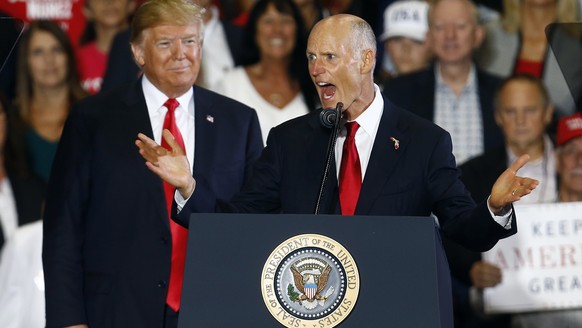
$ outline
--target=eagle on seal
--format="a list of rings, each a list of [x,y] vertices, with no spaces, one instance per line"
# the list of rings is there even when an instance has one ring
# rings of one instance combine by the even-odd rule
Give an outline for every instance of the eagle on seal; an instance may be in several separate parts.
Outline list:
[[[300,302],[305,301],[311,302],[316,301],[324,301],[328,298],[330,293],[326,293],[327,295],[321,297],[321,293],[327,284],[329,273],[331,272],[331,268],[328,264],[323,271],[319,276],[312,273],[307,273],[303,276],[295,266],[291,266],[290,270],[293,274],[294,281],[296,288],[303,294],[296,300]]]

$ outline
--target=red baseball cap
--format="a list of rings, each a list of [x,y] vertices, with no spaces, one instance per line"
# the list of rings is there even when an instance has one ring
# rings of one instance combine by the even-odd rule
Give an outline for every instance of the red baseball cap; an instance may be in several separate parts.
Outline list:
[[[559,121],[557,130],[557,134],[556,141],[558,147],[566,143],[572,139],[576,137],[582,136],[582,113],[576,113],[569,116],[564,117]]]

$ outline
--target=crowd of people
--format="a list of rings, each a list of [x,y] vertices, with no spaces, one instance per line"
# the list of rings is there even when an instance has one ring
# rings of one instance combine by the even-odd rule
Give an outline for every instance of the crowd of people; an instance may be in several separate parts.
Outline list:
[[[454,328],[582,327],[582,311],[577,310],[487,315],[479,307],[484,290],[500,284],[502,269],[483,260],[480,253],[517,230],[513,203],[582,202],[582,0],[510,0],[496,1],[446,0],[251,0],[58,0],[71,3],[68,14],[41,9],[47,2],[21,2],[9,6],[0,1],[0,23],[12,29],[0,37],[0,105],[0,327],[177,327],[183,268],[184,231],[190,212],[312,213],[320,179],[316,160],[325,163],[328,130],[319,125],[319,111],[343,103],[344,109],[334,160],[321,209],[329,214],[434,216],[439,222],[451,271]],[[343,181],[349,160],[358,168],[357,183]],[[398,137],[401,157],[380,156],[393,141]],[[400,197],[385,197],[387,188],[411,187]],[[146,287],[150,280],[159,282],[155,289]],[[118,246],[125,246],[127,254],[120,254]]]

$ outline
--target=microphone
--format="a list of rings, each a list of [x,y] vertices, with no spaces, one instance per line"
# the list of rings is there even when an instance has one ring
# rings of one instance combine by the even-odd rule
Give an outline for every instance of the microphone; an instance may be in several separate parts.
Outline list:
[[[343,102],[338,102],[335,108],[324,108],[320,114],[320,121],[323,126],[327,128],[332,128],[332,129],[328,143],[327,152],[327,157],[323,175],[318,196],[314,213],[315,215],[319,215],[321,202],[329,173],[331,162],[335,152],[335,146],[340,125],[339,123],[343,107]]]
[[[338,117],[338,112],[337,108],[324,108],[320,113],[320,121],[323,126],[327,128],[329,128],[333,127]],[[338,107],[340,107],[340,111],[343,106],[342,102],[338,103]]]

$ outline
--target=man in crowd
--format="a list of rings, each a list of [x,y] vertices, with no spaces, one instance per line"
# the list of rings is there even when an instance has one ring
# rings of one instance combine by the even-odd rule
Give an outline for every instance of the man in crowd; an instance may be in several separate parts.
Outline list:
[[[372,81],[376,55],[376,39],[370,26],[359,17],[344,14],[331,16],[317,23],[310,34],[307,50],[310,74],[325,108],[343,103],[342,125],[335,151],[335,163],[332,167],[321,205],[321,214],[404,216],[428,216],[432,211],[438,216],[443,233],[466,246],[478,250],[490,249],[499,239],[515,233],[515,219],[511,204],[532,191],[538,185],[536,180],[516,176],[517,171],[528,161],[528,156],[522,156],[502,174],[492,188],[489,197],[476,206],[459,179],[449,134],[435,125],[393,105]],[[199,181],[189,174],[187,161],[169,131],[164,131],[164,137],[172,147],[172,151],[166,150],[145,134],[139,134],[136,143],[150,170],[178,188],[184,200],[177,200],[173,218],[185,226],[192,212],[230,211],[252,213],[314,213],[320,182],[326,158],[326,149],[331,131],[320,124],[318,111],[287,122],[271,130],[265,149],[254,167],[251,179],[240,193],[227,203],[205,197],[204,188],[199,188]],[[441,319],[444,326],[452,326],[452,311]],[[444,295],[442,307],[449,308],[452,301]]]
[[[486,152],[482,155],[474,158],[460,166],[462,173],[461,179],[476,201],[486,197],[490,191],[490,187],[501,173],[517,158],[525,154],[530,155],[530,160],[521,170],[522,174],[532,177],[540,181],[540,186],[521,201],[527,203],[539,203],[552,202],[557,199],[556,176],[556,164],[554,158],[554,145],[545,131],[552,120],[553,108],[547,91],[541,80],[529,75],[517,75],[506,79],[502,82],[494,100],[495,106],[495,118],[504,135],[505,145]],[[485,316],[478,308],[482,301],[480,292],[484,288],[493,286],[501,282],[501,270],[494,265],[481,260],[481,253],[469,251],[443,236],[452,276],[455,302],[455,314],[458,324],[462,327],[509,327],[509,316]]]
[[[222,77],[226,71],[234,67],[239,60],[242,36],[242,29],[227,21],[220,20],[219,10],[211,0],[195,0],[194,2],[206,9],[203,17],[204,23],[204,34],[205,44],[202,50],[202,61],[196,84],[211,89]],[[104,78],[102,90],[108,90],[114,87],[130,83],[136,80],[140,73],[139,67],[135,65],[129,47],[131,30],[119,32],[114,39],[106,72]]]
[[[556,139],[556,163],[559,180],[558,197],[559,202],[582,202],[582,114],[578,113],[562,118],[558,123]],[[582,311],[579,307],[574,309],[551,311],[540,311],[515,314],[512,319],[512,327],[527,328],[564,327],[582,327]]]
[[[383,80],[424,69],[428,67],[432,56],[430,48],[426,40],[426,34],[428,29],[427,14],[429,6],[427,2],[420,0],[402,0],[393,3],[385,9],[384,16],[384,33],[380,36],[380,40],[384,45],[385,57],[383,71],[381,77]]]
[[[43,261],[46,287],[47,327],[176,327],[179,313],[187,231],[168,219],[173,199],[181,194],[147,170],[134,145],[135,136],[141,131],[161,143],[162,128],[172,130],[187,160],[188,175],[196,177],[197,191],[210,198],[231,198],[249,177],[251,165],[259,155],[263,145],[256,113],[249,107],[199,87],[192,87],[199,73],[204,32],[203,25],[203,8],[189,1],[179,0],[150,0],[144,2],[137,11],[132,22],[131,45],[134,58],[144,73],[143,77],[129,86],[116,89],[86,99],[73,108],[64,129],[50,180],[44,224]]]
[[[441,127],[451,134],[453,145],[453,152],[459,165],[471,158],[503,144],[503,137],[494,120],[492,99],[500,81],[499,79],[480,70],[474,63],[472,57],[473,51],[480,46],[484,37],[484,29],[479,25],[477,7],[469,0],[438,0],[431,5],[428,13],[429,27],[427,38],[435,57],[434,65],[425,70],[386,81],[384,88],[385,95],[397,105],[409,110]]]

